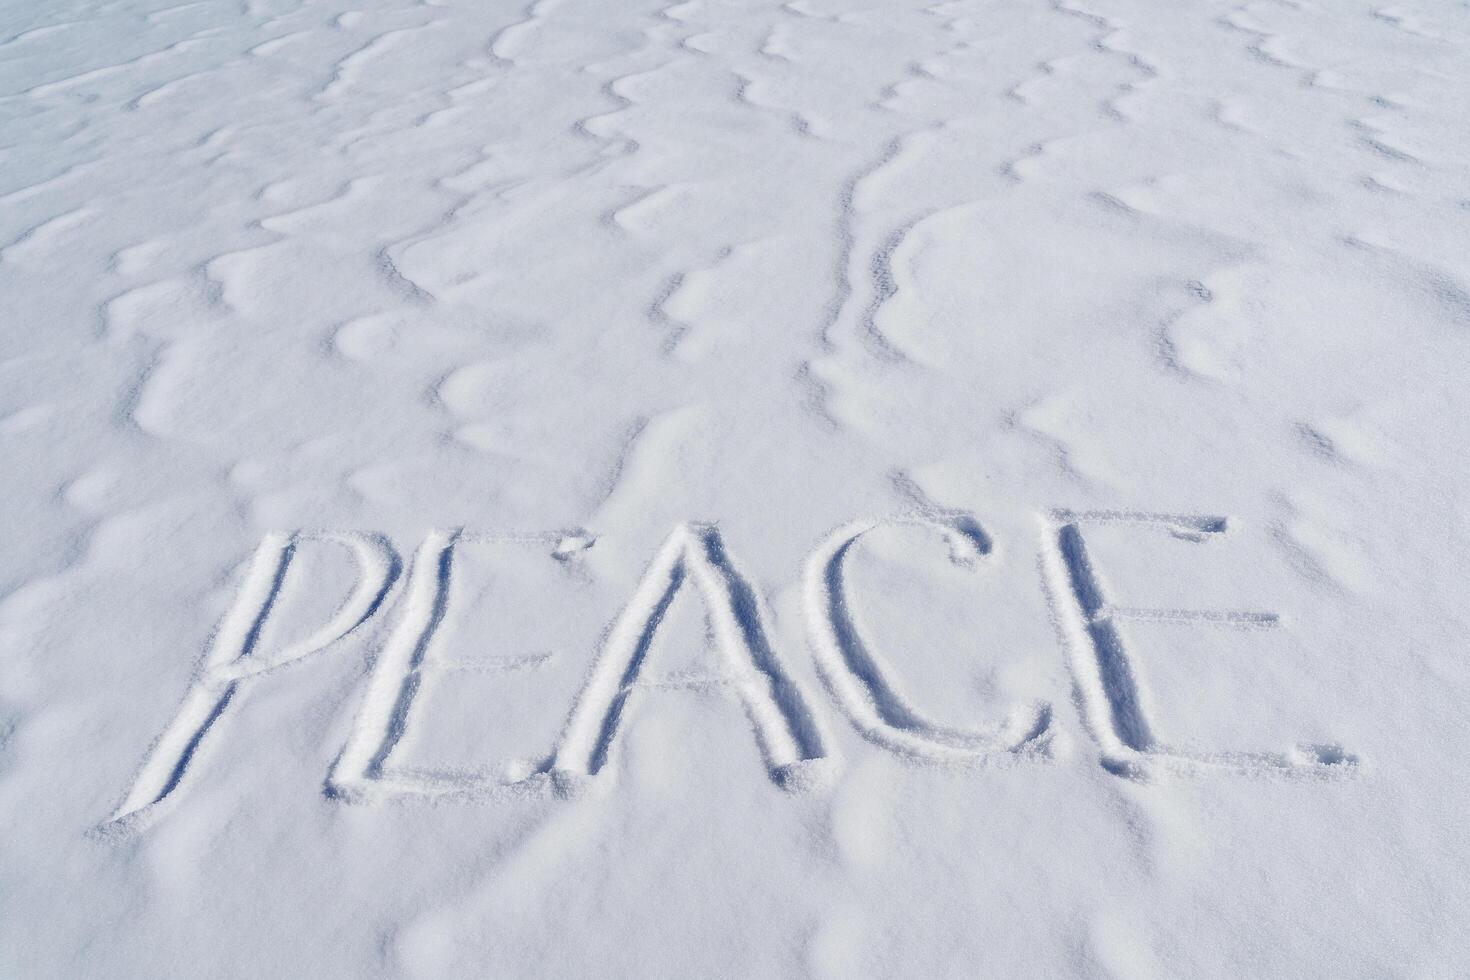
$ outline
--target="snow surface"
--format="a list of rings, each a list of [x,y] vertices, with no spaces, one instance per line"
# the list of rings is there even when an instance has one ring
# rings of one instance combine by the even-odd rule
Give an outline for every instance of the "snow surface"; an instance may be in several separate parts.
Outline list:
[[[1462,977],[1470,975],[1470,609],[1470,410],[1470,6],[1460,0],[788,0],[351,0],[0,0],[0,975],[8,977]]]

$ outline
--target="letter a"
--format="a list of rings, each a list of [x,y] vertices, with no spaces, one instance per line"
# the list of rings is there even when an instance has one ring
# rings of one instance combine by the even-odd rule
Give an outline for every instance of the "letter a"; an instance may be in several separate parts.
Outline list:
[[[553,779],[565,791],[596,775],[604,767],[617,736],[630,695],[642,669],[661,620],[686,580],[691,580],[705,604],[720,649],[739,679],[734,687],[752,723],[761,753],[773,781],[787,789],[807,788],[817,777],[825,751],[806,701],[768,641],[755,592],[733,567],[717,529],[711,525],[688,524],[677,527],[664,543],[628,605],[614,625],[573,708],[552,766]]]

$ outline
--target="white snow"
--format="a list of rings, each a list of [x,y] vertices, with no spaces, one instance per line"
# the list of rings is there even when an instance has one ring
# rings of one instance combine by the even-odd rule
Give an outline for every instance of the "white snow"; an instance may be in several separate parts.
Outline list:
[[[1461,977],[1470,975],[1470,610],[1470,6],[1461,0],[690,0],[0,0],[0,975],[8,977]]]

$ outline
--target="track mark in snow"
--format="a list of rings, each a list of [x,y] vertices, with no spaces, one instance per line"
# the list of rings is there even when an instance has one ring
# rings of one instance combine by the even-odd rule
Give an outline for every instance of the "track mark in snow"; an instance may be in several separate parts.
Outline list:
[[[1059,626],[1070,656],[1087,723],[1102,748],[1102,764],[1110,771],[1133,778],[1147,778],[1157,769],[1184,771],[1201,768],[1328,777],[1355,774],[1360,760],[1337,745],[1300,745],[1285,753],[1225,751],[1206,753],[1185,752],[1160,743],[1154,734],[1139,666],[1126,644],[1118,623],[1133,620],[1163,621],[1208,628],[1276,628],[1280,618],[1272,612],[1227,610],[1118,607],[1109,600],[1105,580],[1093,562],[1083,537],[1082,526],[1089,523],[1129,523],[1161,529],[1184,541],[1203,544],[1227,532],[1226,517],[1117,512],[1054,511],[1044,526],[1043,565]]]
[[[253,681],[325,650],[352,633],[376,612],[396,579],[399,568],[397,555],[385,539],[375,535],[322,532],[295,532],[268,535],[257,548],[234,603],[210,641],[209,648],[174,719],[155,742],[124,799],[103,829],[109,832],[139,830],[146,817],[175,792],[192,767],[210,732],[236,700]],[[329,543],[349,550],[357,567],[357,583],[328,622],[304,639],[288,645],[267,659],[258,649],[261,633],[287,581],[292,562],[301,547],[310,542]]]
[[[727,662],[734,691],[744,705],[772,780],[785,789],[803,790],[824,778],[824,742],[805,698],[767,638],[762,604],[750,583],[737,570],[716,527],[705,524],[685,524],[675,529],[662,546],[631,600],[611,630],[572,711],[550,771],[561,792],[574,792],[606,766],[658,628],[678,592],[689,582],[703,600],[718,645]]]
[[[598,506],[604,506],[610,501],[623,479],[623,475],[639,444],[650,425],[650,419],[645,417],[634,418],[627,426],[619,443],[618,450],[606,477],[601,483]],[[576,538],[567,538],[558,548],[563,548],[575,542]],[[565,551],[567,556],[575,551]],[[590,540],[584,546],[590,547]]]
[[[833,350],[832,331],[840,321],[855,292],[851,271],[854,254],[859,246],[857,224],[862,210],[859,203],[864,183],[898,160],[910,135],[891,138],[877,158],[847,179],[839,194],[837,228],[839,246],[834,273],[834,294],[829,302],[820,337],[824,349]],[[891,289],[885,293],[885,288],[892,285],[888,261],[897,243],[893,236],[903,237],[903,231],[889,234],[870,259],[869,276],[875,295],[883,298],[868,302],[863,317],[861,336],[873,354],[883,360],[900,361],[906,359],[876,328],[871,318],[883,301],[891,295]]]
[[[1028,78],[1014,84],[1003,93],[1006,98],[1027,105],[1031,105],[1031,96],[1027,94],[1029,89],[1056,74],[1061,59],[1053,59],[1037,63],[1036,67],[1037,77]]]
[[[128,111],[135,111],[149,106],[164,99],[178,88],[182,87],[186,83],[209,74],[208,70],[188,73],[153,87],[143,92],[124,104],[123,108]]]
[[[1379,8],[1371,11],[1370,16],[1374,19],[1390,25],[1407,34],[1422,38],[1440,41],[1448,40],[1443,36],[1427,30],[1411,14],[1406,14],[1396,8]]]
[[[1126,123],[1132,122],[1133,118],[1124,110],[1123,101],[1138,91],[1141,84],[1159,76],[1159,68],[1140,53],[1123,47],[1121,42],[1126,36],[1123,26],[1110,18],[1091,10],[1068,3],[1063,0],[1051,0],[1052,8],[1060,13],[1086,20],[1102,30],[1092,43],[1093,49],[1101,53],[1115,55],[1124,59],[1130,68],[1143,77],[1137,82],[1122,82],[1117,87],[1117,93],[1101,103],[1105,115],[1116,121]]]
[[[809,637],[825,685],[861,734],[870,741],[913,759],[944,763],[974,764],[1006,757],[1041,757],[1048,751],[1051,708],[1046,702],[1012,710],[1003,722],[985,729],[967,730],[940,725],[927,719],[902,695],[891,677],[892,666],[864,640],[845,581],[844,564],[852,548],[869,532],[884,525],[909,524],[936,531],[950,548],[951,562],[973,568],[992,551],[992,541],[973,516],[961,513],[936,513],[881,521],[868,520],[851,523],[835,531],[809,560],[804,578]]]
[[[88,206],[83,206],[45,220],[22,233],[10,243],[0,248],[0,263],[24,261],[34,253],[42,253],[55,246],[56,242],[97,214],[96,210]]]
[[[1041,142],[1030,145],[1017,157],[1003,162],[997,170],[1004,177],[1016,183],[1023,183],[1032,176],[1026,171],[1031,170],[1033,161],[1037,161],[1046,154],[1048,143]]]
[[[831,387],[819,377],[811,361],[804,361],[796,368],[794,379],[805,393],[803,405],[826,431],[833,432],[841,428],[841,424],[828,407],[828,401],[831,396]]]
[[[374,259],[375,268],[383,282],[392,290],[408,301],[418,304],[426,304],[434,302],[436,298],[433,293],[423,287],[402,273],[388,246],[383,246],[377,252]]]
[[[792,56],[789,29],[781,25],[774,25],[766,34],[757,47],[757,53],[767,59],[780,62],[791,63],[795,60]]]
[[[488,48],[489,54],[500,63],[513,66],[517,64],[525,48],[530,42],[549,13],[559,5],[559,0],[536,0],[525,8],[524,19],[501,30],[491,42]]]
[[[470,664],[444,660],[431,654],[435,638],[444,621],[449,602],[456,552],[463,545],[527,545],[543,549],[549,556],[564,560],[577,552],[566,550],[567,534],[467,534],[460,530],[432,532],[422,543],[411,564],[402,602],[403,608],[398,624],[375,659],[367,690],[344,749],[330,771],[325,786],[328,795],[351,802],[364,802],[395,795],[476,797],[522,795],[544,789],[547,780],[538,773],[524,774],[514,762],[497,774],[398,768],[390,765],[395,750],[409,730],[415,702],[427,673],[479,672],[500,673],[534,669],[546,665],[553,655],[545,653],[491,659]]]
[[[161,438],[166,434],[156,428],[144,417],[143,404],[148,388],[162,366],[170,344],[158,344],[124,389],[114,412],[114,419],[120,426],[129,427],[139,432]]]
[[[309,36],[310,32],[304,31],[294,31],[284,35],[259,43],[248,49],[245,54],[255,57],[267,57],[288,46],[295,41]]]
[[[616,108],[579,119],[573,125],[573,131],[588,138],[605,144],[609,153],[619,155],[632,155],[641,148],[638,140],[630,136],[609,135],[599,131],[604,128],[604,122],[613,119],[626,110],[637,104],[636,100],[620,91],[620,86],[639,77],[655,74],[669,66],[665,64],[649,70],[620,76],[605,82],[601,89],[602,94],[616,104]]]
[[[68,21],[21,30],[0,42],[0,48],[36,40],[62,31],[70,27],[84,25],[87,21]]]
[[[661,347],[664,354],[672,354],[690,329],[688,324],[672,316],[667,309],[667,305],[681,288],[685,280],[685,273],[679,272],[671,275],[666,279],[659,292],[647,309],[647,316],[650,322],[666,332]]]
[[[330,350],[343,358],[356,361],[370,361],[389,352],[398,341],[397,318],[390,314],[377,314],[357,318],[340,325],[334,330],[328,343]]]
[[[157,23],[165,21],[186,11],[207,7],[211,5],[207,0],[196,0],[196,2],[188,2],[164,8],[150,12],[145,19],[150,23]]]
[[[1284,51],[1281,37],[1260,27],[1248,19],[1250,10],[1256,4],[1247,4],[1216,19],[1216,23],[1229,30],[1244,34],[1253,39],[1247,46],[1247,52],[1256,60],[1266,65],[1295,72],[1302,84],[1310,86],[1316,84],[1317,68],[1293,58]]]
[[[370,40],[338,61],[332,72],[331,76],[313,96],[316,101],[332,101],[350,88],[361,74],[364,65],[400,45],[406,36],[437,26],[439,22],[431,22],[423,25],[386,31]]]
[[[1359,143],[1377,155],[1387,160],[1399,163],[1406,163],[1421,167],[1426,166],[1426,162],[1418,155],[1398,144],[1393,137],[1387,134],[1380,128],[1364,120],[1349,120],[1348,124],[1358,135]]]
[[[57,411],[54,405],[43,403],[19,408],[0,415],[0,435],[14,436],[39,428],[57,416]]]
[[[142,68],[159,61],[165,61],[174,55],[188,51],[205,43],[203,39],[188,38],[175,42],[160,50],[143,54],[127,61],[92,69],[31,87],[22,93],[28,97],[38,98],[60,93],[75,85],[108,77],[132,69]]]

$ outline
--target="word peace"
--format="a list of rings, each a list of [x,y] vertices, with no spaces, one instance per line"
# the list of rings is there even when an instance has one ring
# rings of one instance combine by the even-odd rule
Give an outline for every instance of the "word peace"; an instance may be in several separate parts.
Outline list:
[[[374,660],[361,707],[326,783],[329,795],[353,802],[403,794],[434,796],[576,791],[605,767],[620,731],[620,721],[666,611],[682,589],[692,588],[702,601],[770,776],[779,786],[797,790],[824,780],[828,757],[810,701],[769,640],[758,592],[738,571],[716,526],[684,523],[669,535],[602,643],[550,757],[527,771],[496,777],[393,768],[388,762],[419,690],[425,650],[447,612],[450,575],[458,548],[528,538],[457,531],[430,533],[409,565],[396,625]],[[382,609],[401,571],[398,557],[384,537],[359,533],[294,532],[268,535],[258,547],[238,593],[175,717],[160,736],[110,823],[135,824],[176,795],[211,732],[261,676],[323,650],[362,627]],[[1278,617],[1268,612],[1126,608],[1112,605],[1084,540],[1084,528],[1101,522],[1161,525],[1176,537],[1199,544],[1226,533],[1225,517],[1057,511],[1043,523],[1043,567],[1056,603],[1087,728],[1097,740],[1103,766],[1116,774],[1139,778],[1155,768],[1261,770],[1323,775],[1351,774],[1359,760],[1336,745],[1304,746],[1285,753],[1185,752],[1159,743],[1140,697],[1134,664],[1117,624],[1128,619],[1272,628]],[[880,526],[915,525],[944,537],[956,562],[973,565],[991,553],[991,540],[972,514],[945,512],[852,522],[829,535],[807,560],[802,588],[809,639],[818,672],[837,707],[869,742],[909,758],[943,762],[977,762],[998,754],[1044,759],[1053,716],[1048,703],[1016,708],[994,725],[963,729],[936,724],[898,693],[882,657],[865,643],[854,624],[844,580],[846,559],[859,539]],[[311,542],[350,550],[359,571],[352,592],[328,622],[308,637],[268,655],[256,648],[298,549]],[[533,536],[551,546],[553,555],[564,560],[592,543],[589,537]]]

